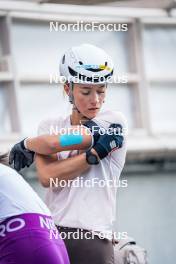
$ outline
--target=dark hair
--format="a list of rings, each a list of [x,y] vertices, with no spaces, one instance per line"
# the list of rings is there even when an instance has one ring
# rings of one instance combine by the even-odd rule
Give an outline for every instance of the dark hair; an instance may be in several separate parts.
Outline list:
[[[0,163],[5,165],[9,165],[8,160],[8,153],[5,153],[1,154],[0,152]]]

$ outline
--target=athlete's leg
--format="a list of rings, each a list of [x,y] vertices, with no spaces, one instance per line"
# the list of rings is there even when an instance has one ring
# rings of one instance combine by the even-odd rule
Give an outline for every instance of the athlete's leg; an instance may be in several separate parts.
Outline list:
[[[64,242],[61,239],[59,235],[56,237],[54,236],[50,237],[50,232],[54,226],[52,226],[52,219],[51,217],[35,214],[24,214],[9,218],[0,224],[0,264],[36,264],[40,263],[51,264],[69,264],[69,260]]]
[[[25,230],[25,231],[18,232],[18,234],[14,232],[13,237],[7,237],[7,239],[0,243],[0,264],[37,264],[41,263],[50,264],[69,264],[69,261],[67,253],[66,248],[63,241],[50,240],[49,233],[42,230],[28,230],[30,231]]]
[[[37,264],[39,263],[52,264],[69,264],[69,260],[67,252],[64,244],[62,245],[63,244],[51,243],[53,244],[49,243],[51,244],[46,245],[35,250],[34,256],[35,262],[32,262]]]
[[[95,264],[114,264],[114,251],[113,246],[111,241],[106,239],[101,239],[97,236],[96,235],[91,238],[91,232],[79,229],[73,228],[59,228],[59,231],[64,238],[65,238],[64,241],[67,249],[71,264],[88,264],[92,263]],[[78,233],[78,229],[81,234],[81,231],[83,235],[80,235],[78,239],[75,239],[73,234],[76,232]]]

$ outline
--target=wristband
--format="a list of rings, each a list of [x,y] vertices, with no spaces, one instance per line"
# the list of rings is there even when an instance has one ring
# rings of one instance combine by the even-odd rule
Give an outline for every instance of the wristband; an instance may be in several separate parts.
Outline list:
[[[25,138],[21,143],[23,149],[29,152],[30,151],[27,147],[27,142],[28,138]]]
[[[21,140],[21,145],[24,150],[27,150],[27,146],[26,142],[28,138],[25,138],[22,142]]]

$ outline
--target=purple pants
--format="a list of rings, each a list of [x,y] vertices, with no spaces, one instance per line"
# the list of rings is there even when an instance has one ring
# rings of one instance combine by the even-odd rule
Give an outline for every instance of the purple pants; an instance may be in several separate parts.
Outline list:
[[[51,217],[43,215],[37,214],[21,214],[23,215],[14,216],[7,219],[0,224],[0,264],[65,264],[70,264],[67,252],[64,243],[60,237],[58,232]]]

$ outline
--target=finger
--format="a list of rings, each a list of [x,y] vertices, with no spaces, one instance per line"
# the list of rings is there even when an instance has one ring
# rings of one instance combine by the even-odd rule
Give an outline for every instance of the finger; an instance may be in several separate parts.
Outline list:
[[[28,168],[33,162],[34,158],[34,154],[32,153],[28,156],[27,162]]]
[[[25,157],[23,157],[21,161],[21,167],[22,169],[26,167],[27,161]]]
[[[14,160],[15,154],[14,150],[13,149],[10,151],[9,158],[9,164],[11,165],[12,164]]]
[[[22,168],[27,167],[28,167],[32,164],[30,163],[29,165],[29,161],[27,157],[26,159],[25,155],[22,163]]]
[[[28,167],[33,163],[34,157],[34,152],[28,151],[30,152],[24,151],[23,154],[24,154],[25,162],[26,164],[24,165]]]
[[[15,156],[14,165],[15,170],[20,171],[22,166],[22,162],[21,161],[23,156],[18,154],[18,152]]]

